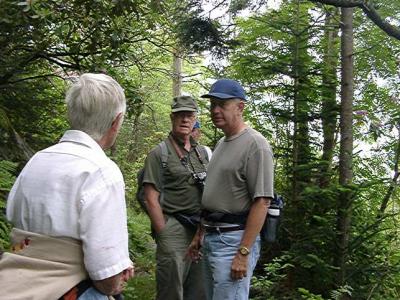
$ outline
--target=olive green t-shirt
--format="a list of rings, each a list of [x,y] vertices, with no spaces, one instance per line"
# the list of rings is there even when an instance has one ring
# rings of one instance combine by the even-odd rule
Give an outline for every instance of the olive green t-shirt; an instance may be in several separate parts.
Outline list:
[[[240,213],[248,211],[255,198],[260,197],[268,197],[273,198],[273,156],[271,148],[266,139],[258,132],[251,128],[247,128],[235,136],[227,138],[225,137],[221,139],[213,153],[211,160],[208,166],[206,183],[202,199],[202,206],[206,209],[213,212],[236,213]]]
[[[164,193],[161,205],[165,214],[173,214],[177,212],[191,214],[199,212],[202,192],[195,182],[190,171],[191,170],[196,173],[205,172],[205,168],[208,163],[208,157],[201,150],[199,151],[203,161],[204,166],[200,161],[195,151],[196,142],[191,138],[191,149],[189,152],[183,148],[183,143],[175,139],[182,152],[184,159],[187,163],[187,168],[183,165],[169,139],[165,140],[168,152],[167,168],[163,171],[161,165],[161,148],[157,146],[151,150],[146,159],[143,183],[149,183],[153,184],[157,191]]]

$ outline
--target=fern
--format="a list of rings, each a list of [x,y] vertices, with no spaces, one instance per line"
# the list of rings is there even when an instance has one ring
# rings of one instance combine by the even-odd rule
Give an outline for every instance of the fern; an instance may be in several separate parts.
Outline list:
[[[14,174],[16,171],[17,165],[16,163],[4,160],[1,160],[0,163],[0,253],[2,249],[9,249],[9,234],[11,226],[7,221],[5,216],[6,202],[6,196],[10,190],[15,180]]]

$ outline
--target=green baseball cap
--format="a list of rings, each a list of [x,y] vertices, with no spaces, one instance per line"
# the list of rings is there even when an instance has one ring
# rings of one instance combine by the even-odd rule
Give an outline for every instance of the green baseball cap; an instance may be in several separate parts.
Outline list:
[[[171,110],[172,112],[187,111],[197,112],[198,111],[198,107],[196,101],[190,96],[177,96],[179,97],[174,97],[171,106]]]

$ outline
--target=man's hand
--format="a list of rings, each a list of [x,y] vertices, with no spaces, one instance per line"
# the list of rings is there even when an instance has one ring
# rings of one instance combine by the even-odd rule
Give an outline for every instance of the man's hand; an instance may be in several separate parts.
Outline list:
[[[164,217],[162,209],[159,202],[160,193],[158,192],[153,184],[145,183],[144,186],[145,202],[153,228],[157,234],[160,233],[165,226],[166,225],[166,221]]]
[[[245,256],[239,253],[237,253],[234,258],[232,262],[231,269],[231,278],[234,280],[239,280],[247,276],[248,260],[248,256]]]
[[[202,254],[200,250],[202,246],[203,242],[204,234],[203,230],[199,227],[196,233],[187,249],[186,256],[194,262],[196,263],[202,258]]]
[[[126,282],[130,279],[134,277],[134,267],[133,265],[129,267],[122,272],[123,281]]]
[[[120,273],[108,278],[101,280],[97,281],[93,281],[95,288],[101,292],[106,295],[116,295],[122,293],[125,287],[127,281],[134,276],[134,266],[132,265]]]

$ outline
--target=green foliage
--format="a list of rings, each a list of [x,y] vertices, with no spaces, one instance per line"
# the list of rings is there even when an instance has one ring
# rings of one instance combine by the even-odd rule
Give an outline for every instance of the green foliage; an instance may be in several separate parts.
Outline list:
[[[153,260],[154,256],[155,245],[154,241],[151,236],[151,228],[149,219],[147,215],[140,212],[138,213],[133,210],[129,210],[128,217],[128,226],[130,246],[130,255],[136,266],[138,273],[152,273],[154,270],[154,264]]]
[[[169,40],[172,34],[172,24],[169,20],[174,18],[174,10],[169,10],[170,1],[97,1],[93,2],[71,1],[67,3],[58,0],[46,1],[15,1],[7,0],[0,2],[0,125],[0,157],[15,161],[26,161],[33,152],[55,142],[59,136],[67,127],[64,116],[65,107],[63,105],[65,86],[64,80],[83,72],[103,72],[118,73],[120,81],[126,83],[125,88],[131,104],[128,112],[132,114],[132,109],[139,113],[144,104],[139,82],[143,72],[155,71],[159,73],[168,74],[170,68],[161,69],[154,61],[162,62],[174,45]],[[30,147],[30,151],[21,148],[14,135],[18,135],[18,140]],[[130,69],[135,67],[135,77],[132,81]],[[4,120],[9,120],[7,127]],[[163,11],[169,14],[159,14]]]
[[[6,196],[10,190],[15,180],[14,174],[16,170],[17,164],[9,161],[0,160],[0,218],[0,250],[9,248],[9,234],[11,227],[7,221],[5,215],[6,200]]]
[[[1,56],[5,73],[0,82],[4,84],[12,83],[28,68],[41,62],[51,66],[55,65],[61,68],[77,70],[94,70],[111,61],[115,63],[121,62],[121,59],[127,59],[126,55],[132,55],[131,58],[135,58],[134,53],[130,52],[129,44],[150,37],[149,33],[159,18],[157,14],[151,14],[155,8],[150,5],[150,1],[96,1],[92,3],[79,1],[70,1],[66,3],[62,1],[34,1],[18,2],[7,0],[0,3],[1,10],[0,21],[4,28],[0,37],[3,55],[8,54],[8,57]],[[17,60],[18,64],[12,64]]]
[[[147,300],[154,299],[155,295],[155,261],[154,259],[155,243],[150,234],[150,222],[148,216],[143,213],[130,209],[128,209],[128,220],[129,242],[129,250],[131,259],[134,263],[135,267],[135,277],[131,280],[129,282],[124,294],[125,299],[130,300]]]
[[[5,93],[0,95],[0,105],[3,105],[11,125],[13,126],[6,128],[0,128],[0,134],[3,138],[0,142],[0,157],[16,161],[26,161],[35,151],[46,147],[56,142],[59,138],[61,134],[68,126],[65,117],[65,105],[63,101],[65,85],[63,81],[59,79],[43,80],[36,79],[25,83],[17,83]]]
[[[151,300],[155,299],[155,278],[154,274],[139,274],[129,282],[127,287],[123,294],[126,300]]]
[[[353,290],[350,286],[346,285],[342,287],[340,287],[336,290],[333,290],[331,294],[332,297],[331,298],[335,300],[339,300],[347,297],[351,297],[352,296],[352,292]]]
[[[178,24],[178,35],[181,43],[185,48],[195,52],[199,52],[207,50],[215,50],[220,56],[226,49],[225,43],[229,41],[225,41],[220,29],[222,28],[219,23],[208,18],[200,17],[194,15],[189,16]]]
[[[326,43],[325,34],[332,33],[337,23],[333,22],[329,27],[325,27],[323,12],[305,1],[286,1],[276,10],[267,10],[262,13],[255,13],[249,18],[235,19],[238,45],[231,51],[225,73],[240,80],[248,89],[248,93],[253,101],[245,115],[249,123],[270,139],[276,159],[276,187],[285,194],[286,202],[278,250],[273,247],[267,254],[269,259],[288,253],[292,268],[285,271],[286,280],[283,284],[279,278],[264,277],[267,270],[258,274],[262,280],[258,283],[265,286],[265,297],[283,299],[303,298],[308,299],[338,298],[344,295],[365,299],[384,294],[387,299],[395,299],[396,279],[390,280],[388,285],[376,282],[376,278],[385,278],[397,270],[397,260],[390,249],[397,243],[395,226],[387,221],[397,219],[398,196],[395,191],[392,195],[393,215],[389,214],[383,220],[377,219],[377,213],[390,186],[396,190],[397,184],[393,184],[389,175],[396,166],[399,116],[397,58],[400,44],[384,36],[360,14],[356,16],[356,43],[355,58],[356,68],[355,125],[354,185],[347,187],[336,185],[338,148],[333,144],[332,159],[322,156],[323,146],[321,118],[333,115],[334,125],[339,111],[335,103],[323,112],[321,104],[328,95],[324,82],[326,63],[323,59]],[[349,256],[347,286],[335,287],[335,276],[337,269],[333,267],[338,233],[336,229],[337,213],[349,208],[336,207],[342,191],[352,191],[354,208],[350,243],[352,248]],[[325,187],[320,187],[321,166],[324,166],[331,183]],[[334,90],[329,95],[334,96],[339,89],[338,83],[332,82]],[[332,143],[337,143],[339,134],[335,125],[335,134]],[[391,4],[392,10],[399,11],[398,4]],[[384,261],[390,261],[386,265],[388,272],[383,272],[385,266]],[[278,293],[284,289],[290,296]],[[376,79],[384,77],[385,83]],[[371,146],[364,144],[377,143]],[[327,71],[335,73],[335,69]]]
[[[253,277],[252,281],[251,294],[251,299],[257,300],[268,299],[282,299],[288,296],[285,290],[280,288],[285,285],[288,278],[288,273],[295,267],[289,262],[293,259],[290,254],[281,254],[283,255],[274,258],[268,263],[264,265],[264,274]]]
[[[314,300],[323,300],[324,298],[320,295],[316,295],[303,288],[300,288],[298,289],[301,299]]]
[[[0,163],[0,179],[1,177],[0,186],[0,192],[2,197],[10,190],[15,180],[14,174],[16,170],[17,164],[9,161],[1,160]]]

